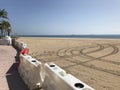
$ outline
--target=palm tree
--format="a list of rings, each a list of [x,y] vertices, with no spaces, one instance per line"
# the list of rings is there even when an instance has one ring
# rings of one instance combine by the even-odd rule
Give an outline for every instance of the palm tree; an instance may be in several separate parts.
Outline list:
[[[3,19],[0,23],[0,28],[2,37],[6,35],[8,35],[9,37],[11,30],[11,26],[9,22],[4,20]]]
[[[0,9],[0,18],[3,18],[8,19],[7,15],[7,11],[4,10],[6,9]]]
[[[4,20],[3,19],[2,24],[3,33],[4,35],[2,36],[9,35],[11,30],[11,26],[9,22]]]
[[[1,35],[2,37],[6,35],[10,35],[11,30],[11,26],[9,22],[6,20],[3,19],[8,19],[7,15],[7,11],[4,9],[0,9],[0,27]]]
[[[3,25],[1,21],[0,20],[0,25],[1,37],[3,37]]]

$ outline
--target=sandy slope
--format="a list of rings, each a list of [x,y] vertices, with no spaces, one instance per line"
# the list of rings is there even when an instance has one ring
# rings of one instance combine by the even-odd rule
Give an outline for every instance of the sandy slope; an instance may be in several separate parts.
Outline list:
[[[19,38],[18,40],[22,41],[28,44],[28,46],[30,49],[30,53],[31,55],[39,60],[44,63],[49,62],[53,62],[55,63],[64,69],[69,73],[73,74],[75,76],[79,79],[83,81],[97,90],[119,90],[120,88],[120,39],[114,40],[107,39],[109,40],[101,39],[70,39],[58,38],[60,39],[54,38]]]

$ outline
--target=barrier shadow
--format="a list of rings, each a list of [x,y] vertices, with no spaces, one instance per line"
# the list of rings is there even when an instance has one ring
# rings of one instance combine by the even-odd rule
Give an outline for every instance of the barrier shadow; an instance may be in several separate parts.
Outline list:
[[[29,90],[21,78],[18,72],[18,69],[17,68],[19,63],[13,63],[13,64],[7,72],[6,74],[6,78],[8,83],[9,90]]]
[[[9,89],[10,90],[29,90],[27,86],[26,84],[25,86],[25,84],[20,76],[18,72],[18,68],[20,61],[19,56],[20,50],[15,47],[12,48],[15,48],[17,53],[16,52],[15,60],[15,64],[14,62],[6,73],[6,77]]]

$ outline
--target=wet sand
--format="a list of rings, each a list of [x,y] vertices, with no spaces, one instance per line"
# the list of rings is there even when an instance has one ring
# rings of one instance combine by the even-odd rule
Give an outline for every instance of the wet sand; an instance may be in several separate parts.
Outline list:
[[[83,39],[61,38],[24,38],[22,37],[17,40],[27,43],[28,46],[30,50],[29,54],[31,55],[38,60],[44,63],[49,62],[53,62],[60,66],[61,68],[65,69],[67,73],[69,73],[73,75],[84,82],[97,90],[119,90],[120,88],[120,39]]]

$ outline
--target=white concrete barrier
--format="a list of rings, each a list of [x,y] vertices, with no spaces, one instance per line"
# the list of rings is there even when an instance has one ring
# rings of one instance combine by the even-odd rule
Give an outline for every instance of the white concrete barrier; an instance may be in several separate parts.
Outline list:
[[[26,47],[27,47],[27,44],[23,42],[19,41],[16,41],[15,39],[14,46],[16,47],[20,50],[21,50]]]
[[[24,47],[23,46],[24,42],[18,42],[17,40],[17,45],[20,50]]]
[[[41,62],[40,62],[28,55],[22,55],[21,53],[20,58],[20,64],[18,70],[20,74],[21,77],[25,83],[29,88],[31,90],[36,89],[42,87],[43,87],[43,90],[94,90],[94,89],[78,79],[73,76],[74,75],[68,74],[64,71],[66,70],[61,69],[60,67],[53,63],[47,64],[45,64],[42,66]],[[21,50],[22,49],[28,45],[23,42],[19,42],[15,40],[14,45]]]
[[[53,63],[51,64],[45,64],[45,78],[43,84],[43,90],[95,90],[83,82],[71,75],[66,73],[65,71],[58,66]]]
[[[42,83],[40,74],[41,70],[41,62],[40,62],[28,55],[20,55],[20,64],[18,70],[20,74],[21,77],[25,83],[29,88],[31,90],[36,89],[41,87],[41,83]]]

